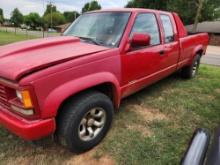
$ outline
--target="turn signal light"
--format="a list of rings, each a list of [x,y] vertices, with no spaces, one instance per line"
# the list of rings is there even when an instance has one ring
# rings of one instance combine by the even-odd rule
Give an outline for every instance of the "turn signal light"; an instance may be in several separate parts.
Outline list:
[[[24,108],[30,109],[34,107],[33,106],[29,91],[28,90],[24,90],[22,91],[16,91],[16,95],[17,97],[21,102],[22,103],[23,103]]]

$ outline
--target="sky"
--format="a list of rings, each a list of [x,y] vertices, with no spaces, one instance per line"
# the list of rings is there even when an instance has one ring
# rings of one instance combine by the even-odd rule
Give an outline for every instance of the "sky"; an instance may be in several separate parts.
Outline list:
[[[62,12],[65,11],[71,11],[75,10],[79,12],[80,12],[85,3],[92,1],[90,0],[0,0],[0,8],[2,8],[4,13],[4,17],[6,18],[10,18],[10,15],[13,9],[16,8],[17,8],[25,15],[31,12],[38,12],[41,16],[45,10],[45,8],[46,4],[50,1],[52,1],[53,4],[56,5],[58,10]],[[101,5],[103,9],[110,8],[120,8],[125,6],[129,0],[97,0]]]

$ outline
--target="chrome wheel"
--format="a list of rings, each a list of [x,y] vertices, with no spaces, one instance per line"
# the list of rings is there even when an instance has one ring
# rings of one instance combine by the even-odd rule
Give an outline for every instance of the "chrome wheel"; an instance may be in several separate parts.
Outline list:
[[[89,110],[87,113],[82,119],[79,126],[78,131],[79,138],[83,141],[89,141],[94,139],[100,133],[104,126],[106,121],[106,113],[104,109],[99,107]]]
[[[199,61],[197,59],[193,65],[192,72],[192,76],[194,77],[196,75],[199,63]]]

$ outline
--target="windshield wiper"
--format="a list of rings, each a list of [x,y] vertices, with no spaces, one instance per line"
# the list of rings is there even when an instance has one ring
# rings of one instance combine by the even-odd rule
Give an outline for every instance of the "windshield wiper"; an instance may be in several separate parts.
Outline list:
[[[79,36],[75,36],[83,40],[86,40],[91,42],[97,45],[102,45],[98,42],[93,38],[85,37]]]

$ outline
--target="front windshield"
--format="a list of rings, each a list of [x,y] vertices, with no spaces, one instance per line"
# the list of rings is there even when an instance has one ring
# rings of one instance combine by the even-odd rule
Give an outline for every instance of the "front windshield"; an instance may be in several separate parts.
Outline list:
[[[94,44],[106,46],[111,47],[116,47],[118,46],[129,18],[130,14],[129,12],[99,12],[97,13],[90,13],[84,14],[77,19],[64,33],[65,36],[75,36],[86,42],[89,42]]]

